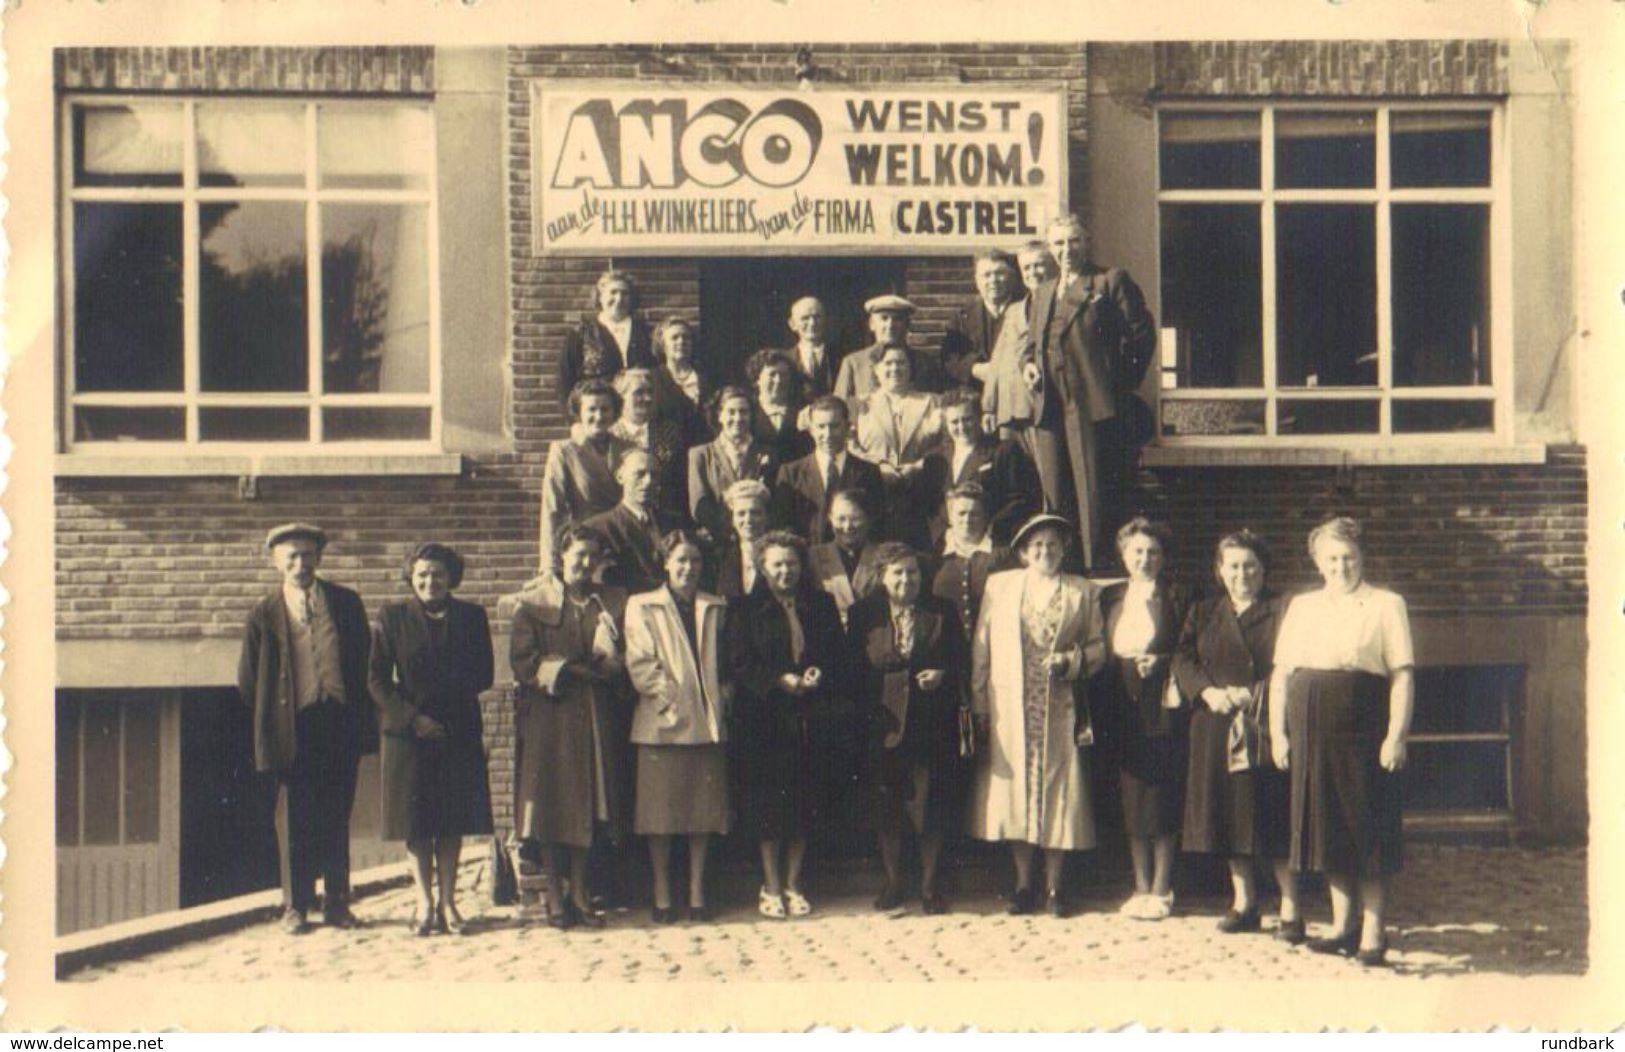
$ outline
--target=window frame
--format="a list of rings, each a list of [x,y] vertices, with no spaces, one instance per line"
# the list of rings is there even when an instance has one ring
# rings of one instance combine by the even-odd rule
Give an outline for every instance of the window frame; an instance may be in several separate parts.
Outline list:
[[[277,96],[76,92],[59,99],[59,205],[57,217],[61,260],[59,448],[68,460],[187,455],[258,460],[260,455],[341,460],[440,453],[443,448],[443,410],[438,138],[432,100],[414,97]],[[179,391],[77,392],[76,387],[74,206],[82,202],[179,205],[181,209],[182,296],[182,385]],[[202,392],[200,206],[220,202],[267,202],[299,205],[304,211],[308,386],[301,392]],[[322,206],[327,204],[400,205],[424,208],[428,339],[427,391],[407,393],[330,393],[323,390],[322,296]],[[180,106],[182,163],[180,185],[159,187],[74,186],[74,118],[76,108],[156,103]],[[212,187],[200,185],[197,109],[200,103],[295,105],[303,110],[304,173],[299,185],[262,187]],[[427,116],[428,154],[423,188],[323,188],[319,183],[318,113],[323,109],[420,110]],[[181,440],[75,440],[77,407],[179,407],[186,416]],[[309,437],[302,440],[205,440],[199,437],[199,410],[210,408],[289,408],[304,407],[309,415]],[[429,432],[423,439],[335,441],[323,438],[323,410],[333,408],[416,408],[429,410]]]
[[[1499,100],[1454,98],[1438,100],[1319,98],[1261,101],[1243,98],[1165,101],[1154,109],[1155,213],[1159,292],[1161,287],[1164,205],[1230,204],[1256,205],[1259,215],[1262,383],[1255,387],[1157,387],[1153,448],[1170,452],[1150,459],[1180,461],[1203,450],[1234,451],[1243,454],[1294,451],[1352,459],[1381,459],[1384,451],[1396,450],[1426,459],[1455,450],[1480,454],[1514,448],[1510,164],[1506,106]],[[1286,387],[1278,384],[1278,291],[1276,213],[1278,205],[1355,204],[1372,206],[1375,212],[1377,381],[1373,386]],[[1480,204],[1488,207],[1490,362],[1492,381],[1484,385],[1396,387],[1393,382],[1393,308],[1392,207],[1411,204]],[[1275,119],[1280,112],[1375,112],[1375,181],[1371,188],[1283,189],[1275,185]],[[1260,171],[1257,189],[1164,189],[1162,185],[1162,123],[1165,115],[1196,112],[1251,112],[1260,115]],[[1478,111],[1489,115],[1489,186],[1396,188],[1391,187],[1391,118],[1394,113]],[[1163,400],[1264,402],[1265,432],[1257,435],[1164,435]],[[1378,428],[1374,434],[1281,434],[1277,431],[1280,401],[1355,401],[1378,402]],[[1444,400],[1491,402],[1492,428],[1486,432],[1394,433],[1392,412],[1395,402]],[[1154,371],[1163,369],[1160,328]]]

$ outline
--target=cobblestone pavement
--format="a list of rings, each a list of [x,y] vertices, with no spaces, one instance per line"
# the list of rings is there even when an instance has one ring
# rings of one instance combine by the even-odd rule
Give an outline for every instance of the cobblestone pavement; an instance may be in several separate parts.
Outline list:
[[[1586,856],[1584,850],[1532,850],[1419,845],[1410,848],[1390,918],[1391,968],[1368,971],[1347,959],[1317,956],[1259,935],[1223,936],[1213,929],[1223,898],[1184,902],[1168,922],[1150,923],[1119,917],[1104,888],[1081,900],[1070,918],[1009,917],[993,894],[964,895],[948,916],[922,916],[917,901],[893,915],[876,915],[863,895],[817,900],[813,917],[792,921],[766,921],[743,903],[723,908],[713,924],[652,927],[644,909],[614,913],[607,930],[563,932],[517,923],[510,908],[471,909],[483,900],[478,867],[466,868],[462,904],[476,923],[468,935],[415,938],[407,930],[413,894],[405,888],[388,890],[356,904],[363,928],[352,932],[318,929],[292,938],[269,923],[74,973],[73,982],[105,978],[247,982],[265,979],[367,980],[513,981],[872,980],[955,980],[995,976],[1004,980],[1117,979],[1331,979],[1359,977],[1396,983],[1449,974],[1573,975],[1586,970]],[[1323,892],[1308,897],[1310,927],[1327,919]]]

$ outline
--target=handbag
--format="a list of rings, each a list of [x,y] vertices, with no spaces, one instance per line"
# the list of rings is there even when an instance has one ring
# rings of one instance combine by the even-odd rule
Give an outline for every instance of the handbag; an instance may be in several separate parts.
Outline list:
[[[1266,744],[1267,726],[1265,722],[1265,683],[1254,684],[1251,701],[1233,714],[1228,733],[1227,748],[1228,758],[1227,769],[1231,774],[1257,769],[1264,765],[1269,754]]]
[[[492,835],[490,842],[490,865],[492,876],[490,891],[491,905],[496,907],[512,905],[518,901],[518,879],[512,858],[506,849],[500,836]]]

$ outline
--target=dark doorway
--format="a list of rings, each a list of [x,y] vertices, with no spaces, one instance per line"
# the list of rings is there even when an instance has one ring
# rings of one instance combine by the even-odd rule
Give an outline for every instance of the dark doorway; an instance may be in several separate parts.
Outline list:
[[[255,771],[249,713],[234,689],[185,691],[181,719],[181,780],[180,903],[183,908],[277,886],[279,869],[274,826],[275,782]]]
[[[700,265],[700,308],[704,326],[702,354],[713,375],[727,381],[742,379],[745,360],[761,347],[792,347],[796,339],[788,327],[789,306],[803,296],[816,296],[826,307],[828,344],[838,355],[871,342],[863,304],[868,298],[885,293],[904,294],[905,261],[881,258],[805,258],[771,257],[705,260]]]

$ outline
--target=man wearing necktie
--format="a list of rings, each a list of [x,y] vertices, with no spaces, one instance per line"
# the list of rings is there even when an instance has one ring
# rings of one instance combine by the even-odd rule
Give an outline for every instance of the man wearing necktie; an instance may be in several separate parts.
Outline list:
[[[323,878],[323,920],[332,927],[351,928],[357,924],[347,905],[350,893],[349,826],[360,756],[377,750],[377,730],[367,680],[370,635],[364,607],[356,592],[315,576],[327,541],[324,531],[307,523],[289,523],[270,530],[264,543],[282,579],[280,587],[257,603],[246,623],[238,673],[240,695],[251,710],[257,770],[274,775],[278,785],[276,816],[284,910],[280,924],[290,935],[307,931],[306,913],[315,906],[315,878]]]
[[[1033,420],[1020,436],[1039,470],[1047,509],[1076,518],[1082,541],[1080,552],[1086,567],[1103,564],[1111,546],[1103,543],[1109,525],[1117,519],[1129,451],[1120,410],[1140,384],[1155,348],[1156,327],[1139,288],[1124,269],[1098,267],[1083,256],[1083,223],[1074,215],[1053,221],[1048,230],[1048,244],[1059,265],[1059,278],[1041,286],[1034,295],[1027,349],[1022,360],[1023,377],[1033,394]]]
[[[622,499],[615,508],[586,520],[585,524],[605,539],[607,563],[601,576],[605,584],[623,588],[632,596],[659,588],[665,581],[664,561],[661,554],[660,531],[652,509],[653,480],[650,456],[642,450],[632,450],[622,457],[616,469],[616,478],[622,489]]]
[[[808,412],[809,428],[815,447],[813,453],[781,465],[774,486],[774,519],[777,526],[794,531],[812,543],[824,543],[834,538],[828,519],[831,496],[839,490],[861,490],[868,506],[877,508],[883,505],[883,479],[878,466],[848,452],[846,447],[850,431],[849,414],[846,403],[836,396],[824,396],[813,403]]]
[[[791,305],[788,326],[797,337],[797,345],[786,354],[796,366],[800,374],[803,400],[810,400],[830,393],[834,385],[835,371],[834,362],[826,341],[826,308],[816,297],[807,296],[797,300]]]

